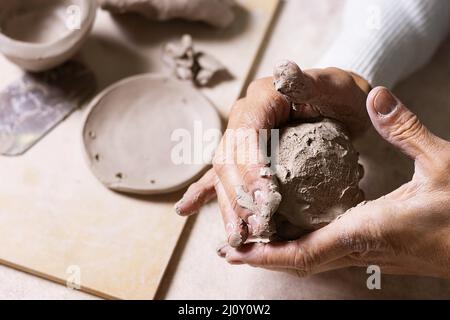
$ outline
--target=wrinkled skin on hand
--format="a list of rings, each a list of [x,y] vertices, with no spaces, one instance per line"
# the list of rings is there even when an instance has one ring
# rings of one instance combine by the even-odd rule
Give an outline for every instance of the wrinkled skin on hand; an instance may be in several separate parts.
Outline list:
[[[234,18],[233,8],[234,4],[234,0],[97,0],[103,9],[116,13],[124,13],[131,12],[140,14],[150,19],[159,20],[163,21],[178,18],[194,21],[201,21],[209,24],[213,26],[222,28],[228,26],[233,22]]]
[[[305,84],[298,87],[298,91],[279,93],[274,86],[274,82],[279,82],[283,76],[278,65],[275,71],[275,78],[264,78],[251,83],[245,97],[235,103],[232,109],[227,129],[245,129],[258,135],[260,129],[268,129],[279,128],[290,121],[302,118],[326,117],[335,119],[343,123],[354,136],[368,128],[369,118],[365,109],[365,103],[370,86],[361,78],[346,71],[334,68],[302,71],[291,61],[282,68],[295,72],[295,82]],[[231,131],[227,130],[216,153],[212,169],[201,179],[190,187],[176,206],[177,213],[186,216],[197,213],[202,205],[217,195],[218,200],[225,226],[228,243],[234,247],[240,247],[249,237],[256,236],[264,223],[256,213],[239,205],[240,199],[237,190],[242,186],[254,199],[256,212],[264,212],[269,209],[272,214],[277,209],[268,205],[268,200],[273,194],[273,187],[276,182],[273,176],[261,176],[261,169],[265,168],[267,164],[248,164],[237,161],[237,153],[238,141],[228,136]],[[294,96],[297,107],[295,112],[290,102]],[[246,152],[251,153],[259,147],[255,145]],[[232,144],[227,148],[223,148],[225,141]],[[289,95],[289,100],[285,95]]]
[[[383,138],[409,156],[415,161],[415,172],[411,181],[393,192],[379,199],[352,209],[331,224],[294,242],[263,244],[248,244],[236,249],[226,246],[219,250],[220,255],[226,258],[230,263],[239,264],[243,263],[264,268],[289,271],[304,276],[344,267],[378,265],[384,273],[432,276],[450,279],[450,143],[434,135],[421,123],[419,119],[385,88],[376,88],[370,93],[367,103],[367,109],[374,126]]]

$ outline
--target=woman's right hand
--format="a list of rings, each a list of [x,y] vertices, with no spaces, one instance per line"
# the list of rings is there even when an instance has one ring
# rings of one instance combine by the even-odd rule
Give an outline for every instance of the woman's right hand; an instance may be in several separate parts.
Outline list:
[[[337,68],[314,69],[303,72],[294,62],[284,61],[275,67],[274,77],[257,80],[251,83],[244,98],[238,100],[231,110],[228,126],[213,160],[213,167],[197,182],[191,185],[181,200],[177,203],[176,208],[178,214],[185,216],[197,213],[202,206],[217,195],[226,231],[228,242],[232,247],[238,247],[244,243],[249,236],[261,236],[267,215],[271,216],[278,208],[272,204],[278,199],[271,199],[277,179],[270,174],[261,174],[268,165],[264,163],[256,163],[250,160],[254,154],[260,152],[257,143],[250,144],[250,148],[240,149],[236,131],[240,130],[248,138],[255,134],[258,138],[261,129],[269,130],[279,128],[290,121],[298,119],[323,117],[332,118],[345,124],[352,136],[356,136],[365,130],[370,122],[365,106],[370,86],[367,81],[352,73]],[[242,207],[241,188],[251,195],[255,205],[252,210]]]

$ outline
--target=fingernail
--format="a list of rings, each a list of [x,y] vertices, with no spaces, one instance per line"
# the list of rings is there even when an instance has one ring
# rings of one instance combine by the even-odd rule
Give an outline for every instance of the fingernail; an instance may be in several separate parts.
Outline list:
[[[239,247],[242,243],[242,239],[241,235],[238,231],[236,226],[232,223],[231,222],[226,225],[226,230],[229,235],[227,241],[229,245],[236,248],[237,247]]]
[[[225,243],[221,245],[216,249],[216,253],[217,253],[219,257],[224,258],[226,255],[226,248],[228,245],[229,244]]]
[[[374,107],[378,114],[383,115],[388,115],[392,113],[396,108],[398,103],[394,96],[386,89],[382,89],[376,96],[374,100]]]
[[[175,204],[174,209],[175,207],[175,211],[179,216],[183,216],[182,215],[181,207],[183,203],[183,199],[180,200]]]
[[[241,234],[237,232],[234,232],[230,234],[228,238],[228,242],[231,247],[236,248],[240,247],[243,243],[243,240]]]

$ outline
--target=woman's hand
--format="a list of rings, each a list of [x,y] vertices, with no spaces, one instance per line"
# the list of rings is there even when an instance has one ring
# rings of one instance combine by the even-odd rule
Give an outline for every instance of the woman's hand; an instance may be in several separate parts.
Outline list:
[[[367,103],[367,109],[373,124],[382,137],[415,160],[415,173],[411,181],[388,195],[350,210],[331,224],[294,242],[263,244],[247,244],[238,249],[234,249],[228,246],[222,248],[219,253],[231,263],[238,264],[243,263],[264,268],[294,271],[301,277],[343,267],[376,265],[380,266],[383,272],[397,274],[410,274],[450,278],[450,143],[437,137],[427,130],[415,115],[410,111],[385,88],[376,88],[370,93]]]
[[[271,215],[277,209],[270,205],[271,190],[275,182],[273,176],[260,174],[267,164],[238,161],[238,159],[252,159],[252,155],[259,150],[255,143],[243,152],[247,154],[238,154],[239,143],[234,133],[241,128],[249,134],[259,135],[259,130],[278,128],[289,121],[299,118],[308,118],[322,116],[337,119],[345,124],[353,135],[360,133],[369,125],[368,116],[365,110],[365,104],[369,87],[368,83],[354,74],[335,68],[310,70],[303,73],[296,64],[287,61],[278,65],[275,70],[275,77],[258,80],[249,85],[246,97],[236,103],[231,112],[227,130],[216,153],[212,169],[201,179],[190,187],[176,206],[177,213],[184,216],[197,213],[201,206],[217,195],[228,238],[228,243],[234,247],[238,247],[244,243],[249,235],[259,236],[265,222],[258,213],[267,213]],[[241,187],[252,196],[256,205],[253,211],[241,207],[238,191]],[[285,81],[290,81],[290,90],[283,90]],[[295,111],[286,97],[295,103]],[[275,91],[274,82],[282,92]]]

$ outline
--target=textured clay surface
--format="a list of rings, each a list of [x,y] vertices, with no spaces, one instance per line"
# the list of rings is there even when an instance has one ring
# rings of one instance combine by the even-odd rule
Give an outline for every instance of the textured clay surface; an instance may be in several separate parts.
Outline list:
[[[181,80],[191,81],[198,86],[207,86],[213,78],[218,72],[225,71],[226,69],[223,64],[212,56],[203,52],[197,52],[194,47],[193,38],[187,34],[181,38],[181,41],[170,42],[165,45],[162,58],[165,64],[172,69],[176,77]]]
[[[163,21],[178,18],[194,21],[202,21],[216,27],[227,27],[233,22],[235,17],[232,8],[234,4],[234,0],[143,0],[97,0],[103,8],[114,13],[125,13],[129,12],[138,13],[150,19],[159,20]]]
[[[319,122],[297,124],[283,128],[280,134],[279,158],[276,173],[282,198],[280,205],[273,219],[276,225],[276,235],[284,239],[295,239],[306,233],[320,228],[328,224],[349,209],[355,206],[363,200],[364,196],[358,185],[363,175],[363,168],[358,162],[358,155],[343,127],[337,122],[330,120],[324,120]]]

